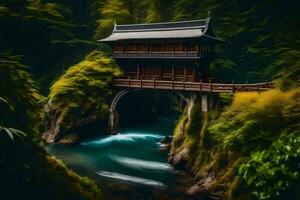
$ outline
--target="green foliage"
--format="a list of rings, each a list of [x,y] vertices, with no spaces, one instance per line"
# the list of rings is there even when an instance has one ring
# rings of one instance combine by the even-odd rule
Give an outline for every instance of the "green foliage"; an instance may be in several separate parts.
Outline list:
[[[279,86],[284,89],[286,89],[296,87],[300,85],[300,62],[298,58],[300,57],[300,51],[294,49],[286,48],[277,52],[278,54],[275,61],[272,65],[272,68],[278,69],[282,69],[277,75],[276,77],[279,78]]]
[[[0,176],[3,181],[0,182],[0,199],[30,199],[34,200],[49,199],[96,200],[102,199],[101,192],[95,183],[86,178],[80,177],[60,162],[49,156],[45,152],[39,145],[39,136],[35,134],[36,126],[40,121],[39,112],[40,108],[39,103],[41,97],[35,87],[30,75],[27,71],[27,67],[22,64],[19,56],[15,56],[8,54],[0,54],[0,71],[1,75],[0,84],[0,94],[4,97],[0,97],[0,155]],[[28,132],[30,134],[26,134],[18,129]]]
[[[129,10],[128,5],[127,3],[126,5],[126,0],[109,0],[111,1],[106,1],[106,3],[104,7],[100,8],[101,19],[98,22],[98,26],[95,33],[95,37],[98,38],[102,38],[109,35],[111,32],[115,23],[121,24],[133,22],[132,16]]]
[[[294,199],[293,195],[295,195],[293,191],[299,182],[300,144],[300,139],[299,134],[296,133],[292,134],[285,134],[279,139],[271,145],[268,149],[258,152],[252,153],[250,160],[246,163],[241,165],[239,169],[239,174],[246,183],[252,190],[252,192],[256,199],[264,200],[289,199]],[[290,189],[290,193],[283,192]]]
[[[8,128],[0,126],[0,135],[6,134],[11,140],[12,141],[14,141],[15,137],[18,137],[19,139],[23,139],[23,138],[28,136],[23,132],[19,130],[12,128]]]
[[[1,145],[0,160],[1,166],[0,175],[2,179],[0,183],[0,199],[27,199],[38,200],[42,199],[49,200],[57,199],[76,200],[99,200],[103,199],[102,193],[95,183],[86,177],[81,177],[65,166],[62,162],[51,156],[47,155],[45,151],[39,146],[31,142],[32,137],[27,137],[26,140],[15,140],[12,146],[8,138],[2,137],[0,139]]]
[[[102,200],[103,198],[102,192],[98,187],[95,182],[91,180],[87,177],[82,177],[77,174],[72,170],[69,169],[62,161],[57,159],[53,156],[47,156],[47,164],[55,169],[55,171],[54,171],[50,169],[49,172],[50,173],[55,176],[62,181],[66,181],[62,178],[60,178],[60,176],[64,177],[64,176],[71,180],[68,184],[69,189],[77,191],[77,192],[79,196],[77,196],[73,194],[69,194],[64,197],[66,199],[70,198],[71,199],[79,199],[98,200]],[[59,173],[62,175],[56,176],[57,173]],[[59,191],[63,193],[65,192],[63,191]],[[65,195],[61,194],[59,194],[63,196]]]
[[[208,187],[208,191],[224,191],[224,196],[228,199],[252,199],[249,194],[254,192],[258,199],[297,199],[299,194],[296,194],[299,188],[300,178],[295,172],[299,172],[299,135],[298,131],[300,127],[300,89],[296,88],[285,92],[277,89],[259,93],[253,92],[234,93],[233,100],[230,95],[220,95],[219,100],[218,110],[211,110],[205,117],[205,121],[198,118],[202,114],[192,115],[189,121],[186,112],[177,124],[174,134],[172,152],[176,153],[181,152],[183,148],[188,148],[190,152],[188,165],[193,172],[201,178],[205,177],[209,175],[215,176],[214,183]],[[193,113],[197,113],[197,107],[194,107]],[[192,123],[198,123],[198,126],[193,126]],[[240,168],[239,173],[235,172]]]
[[[235,80],[237,80],[240,74],[237,64],[232,61],[232,60],[224,58],[217,58],[210,64],[209,68],[209,72],[214,76],[217,77],[222,77],[222,80],[228,82],[226,83],[230,83],[234,81]]]
[[[172,145],[173,150],[171,151],[176,151],[180,150],[181,147],[184,141],[185,137],[185,131],[184,129],[188,120],[187,119],[187,109],[185,109],[181,116],[179,120],[177,121],[176,126],[173,132],[173,136]]]
[[[83,61],[68,69],[64,75],[63,75],[51,86],[49,96],[48,96],[51,113],[56,115],[56,117],[60,118],[62,124],[65,129],[69,129],[76,125],[78,121],[84,118],[91,119],[91,118],[96,119],[103,118],[108,114],[109,104],[109,99],[113,93],[112,86],[113,77],[119,76],[121,74],[120,70],[115,61],[101,53],[103,52],[94,51],[87,56]]]
[[[271,79],[275,74],[287,81],[291,78],[280,73],[290,66],[293,70],[289,72],[295,76],[300,75],[296,70],[299,65],[295,55],[299,54],[299,37],[294,33],[299,32],[299,26],[295,26],[296,22],[295,19],[299,18],[298,6],[295,6],[295,1],[288,1],[283,5],[280,0],[243,2],[232,0],[226,4],[219,0],[204,2],[202,9],[210,10],[213,24],[218,36],[226,40],[222,55],[229,59],[238,66],[237,69],[240,75],[234,81],[254,81]],[[221,73],[221,78],[226,80],[227,73],[224,78]]]
[[[2,0],[0,3],[0,22],[2,28],[0,34],[0,52],[10,50],[15,54],[19,54],[24,56],[24,62],[31,67],[31,72],[33,72],[41,85],[44,92],[47,91],[49,84],[55,76],[67,67],[74,64],[83,58],[83,55],[95,48],[100,47],[95,41],[91,41],[94,26],[91,14],[86,15],[90,10],[89,6],[85,6],[81,1],[76,2],[51,0],[26,0],[22,1],[10,0]]]
[[[285,92],[287,93],[277,90],[272,90],[264,93],[237,93],[231,106],[226,109],[216,123],[212,125],[209,129],[210,134],[214,136],[218,140],[223,143],[224,148],[240,151],[247,154],[255,149],[264,148],[268,146],[273,140],[279,136],[274,133],[279,133],[287,127],[292,126],[291,122],[284,113],[288,106],[290,106],[293,102],[292,98],[294,97],[296,91]]]
[[[21,57],[7,53],[3,54],[0,54],[0,72],[1,76],[0,83],[0,93],[2,97],[8,105],[9,109],[14,111],[12,114],[12,112],[4,118],[2,118],[7,110],[3,109],[0,110],[0,114],[2,114],[0,118],[6,124],[10,126],[17,127],[22,130],[26,131],[33,132],[36,127],[36,120],[38,120],[39,102],[42,98],[37,89],[33,81],[31,75],[27,71],[29,68],[21,63]]]
[[[201,108],[199,104],[196,98],[196,102],[189,108],[186,108],[179,121],[178,121],[173,134],[174,134],[173,143],[173,150],[171,151],[175,151],[178,152],[184,149],[189,149],[192,157],[197,156],[194,153],[199,144],[200,138],[200,130],[202,125],[202,121],[201,116],[202,118]],[[188,110],[191,109],[190,111]]]
[[[116,20],[118,24],[198,19],[207,17],[210,10],[211,21],[218,37],[225,39],[225,44],[218,47],[217,51],[222,55],[211,64],[210,69],[212,75],[227,82],[264,81],[273,77],[278,79],[278,85],[285,90],[297,88],[291,91],[284,92],[277,90],[261,93],[244,93],[235,95],[232,104],[230,98],[222,98],[221,106],[227,106],[224,112],[216,111],[209,112],[201,131],[200,111],[195,107],[190,121],[185,113],[175,129],[174,143],[178,147],[186,147],[193,148],[193,162],[189,163],[198,174],[214,172],[217,177],[216,185],[220,185],[223,189],[230,185],[234,176],[232,168],[247,160],[252,153],[251,159],[239,171],[248,183],[247,187],[256,191],[256,197],[263,199],[277,198],[277,191],[281,195],[288,192],[300,178],[294,174],[297,170],[293,164],[295,160],[299,163],[298,154],[299,138],[293,132],[300,129],[300,93],[298,88],[300,84],[299,49],[299,6],[295,1],[265,0],[246,1],[230,0],[225,2],[220,0],[154,0],[75,1],[61,0],[1,0],[0,5],[0,21],[1,27],[0,38],[0,53],[11,49],[14,54],[24,55],[22,63],[19,56],[8,54],[0,55],[0,97],[0,104],[10,104],[0,108],[1,136],[2,140],[16,138],[13,129],[19,129],[27,133],[26,142],[31,147],[17,146],[6,148],[0,153],[0,164],[5,163],[8,167],[1,168],[0,175],[14,188],[22,186],[22,191],[32,191],[32,183],[42,191],[52,191],[50,199],[61,199],[65,194],[70,199],[97,198],[96,187],[85,179],[76,178],[57,162],[50,159],[51,167],[45,163],[44,153],[28,141],[37,137],[32,134],[39,119],[39,102],[42,98],[35,86],[27,68],[23,63],[32,66],[30,70],[39,81],[45,92],[53,79],[70,66],[81,61],[84,55],[96,48],[104,48],[91,39],[99,39],[110,33]],[[50,120],[55,116],[59,117],[65,129],[71,128],[83,119],[101,118],[107,114],[108,100],[113,92],[111,88],[112,77],[120,75],[120,71],[113,61],[99,52],[93,52],[83,61],[69,69],[53,85],[49,94]],[[10,191],[4,186],[0,184],[1,191]],[[47,174],[40,170],[42,166],[48,169]],[[66,178],[66,174],[74,181],[75,185]],[[75,191],[85,192],[84,198]],[[93,192],[89,193],[83,190],[92,188]],[[58,167],[62,173],[52,169]],[[43,183],[40,177],[47,177]],[[294,151],[289,151],[286,147],[290,147]],[[233,187],[239,187],[236,181]],[[3,127],[14,127],[9,130]],[[15,139],[15,143],[21,142]]]
[[[163,22],[167,21],[171,18],[172,14],[172,10],[173,6],[172,6],[175,1],[173,0],[166,1],[164,0],[149,0],[151,1],[147,1],[148,5],[147,15],[146,16],[145,21],[148,22]]]
[[[175,4],[173,19],[175,21],[191,19],[197,19],[199,15],[200,6],[199,5],[199,0],[177,0]]]

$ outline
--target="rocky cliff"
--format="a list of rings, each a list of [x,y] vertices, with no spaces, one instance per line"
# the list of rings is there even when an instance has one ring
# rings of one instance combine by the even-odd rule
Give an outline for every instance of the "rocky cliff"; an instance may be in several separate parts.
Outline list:
[[[80,127],[98,120],[104,119],[108,117],[109,104],[113,94],[112,87],[112,79],[122,73],[114,60],[106,56],[101,52],[95,51],[88,55],[85,59],[78,64],[68,69],[52,86],[50,90],[45,108],[45,115],[46,129],[43,135],[44,140],[49,143],[73,143],[83,136],[76,132],[76,129]]]
[[[299,89],[295,89],[284,92],[278,89],[260,93],[252,92],[237,93],[233,97],[229,95],[220,95],[216,107],[207,113],[202,113],[199,99],[196,99],[195,103],[188,106],[176,126],[169,159],[174,167],[192,172],[196,178],[197,182],[193,187],[187,189],[187,193],[198,198],[219,199],[297,199],[297,187],[299,183],[298,168],[292,164],[299,161],[300,154],[295,152],[300,151],[297,145],[299,137]]]

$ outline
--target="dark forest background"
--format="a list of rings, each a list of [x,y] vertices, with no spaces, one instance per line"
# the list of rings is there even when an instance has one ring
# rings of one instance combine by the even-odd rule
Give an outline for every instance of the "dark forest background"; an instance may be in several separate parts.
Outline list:
[[[30,66],[30,70],[42,91],[46,94],[51,83],[69,67],[83,59],[86,54],[95,49],[108,50],[103,44],[97,42],[97,40],[109,35],[115,22],[119,24],[133,23],[173,21],[206,18],[210,15],[213,27],[218,37],[224,39],[225,43],[218,48],[219,56],[210,67],[213,75],[225,81],[248,82],[270,80],[274,77],[285,77],[285,84],[291,85],[299,73],[299,49],[299,2],[295,0],[271,0],[261,1],[257,0],[247,1],[230,0],[225,2],[221,0],[213,0],[209,1],[201,0],[111,0],[107,1],[91,0],[1,0],[0,5],[0,19],[1,29],[0,36],[1,40],[0,51],[3,54],[21,55],[23,64]]]

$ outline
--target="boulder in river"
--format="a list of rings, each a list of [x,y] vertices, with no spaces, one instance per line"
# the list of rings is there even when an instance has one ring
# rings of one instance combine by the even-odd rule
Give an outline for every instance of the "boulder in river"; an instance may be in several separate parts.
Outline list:
[[[176,169],[182,170],[186,169],[187,162],[189,158],[188,153],[189,155],[189,150],[186,148],[184,148],[181,152],[175,155],[173,154],[169,156],[169,163],[173,165],[172,166]]]
[[[165,136],[160,142],[163,144],[170,144],[172,141],[172,137],[170,136]]]

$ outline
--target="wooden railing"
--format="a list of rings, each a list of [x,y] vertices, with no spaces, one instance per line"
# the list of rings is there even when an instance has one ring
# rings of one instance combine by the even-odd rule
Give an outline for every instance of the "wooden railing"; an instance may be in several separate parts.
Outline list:
[[[214,83],[192,82],[174,81],[152,80],[148,80],[126,79],[115,79],[114,85],[117,87],[128,88],[152,89],[169,90],[186,91],[201,92],[224,93],[233,93],[239,91],[266,91],[275,87],[274,83],[270,82],[259,83],[251,84],[226,84]]]
[[[151,57],[149,58],[158,57],[176,57],[186,57],[199,58],[210,55],[206,53],[192,52],[113,52],[112,56],[115,58],[146,58]]]

